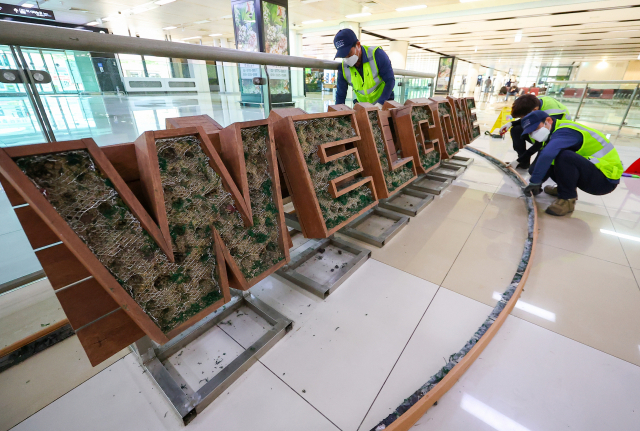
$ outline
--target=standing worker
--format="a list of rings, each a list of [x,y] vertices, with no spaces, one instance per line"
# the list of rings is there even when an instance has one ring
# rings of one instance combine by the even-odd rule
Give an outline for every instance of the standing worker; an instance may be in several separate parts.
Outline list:
[[[578,188],[585,192],[595,195],[605,195],[616,189],[623,172],[623,166],[616,150],[603,133],[572,121],[553,119],[545,111],[535,110],[522,119],[523,136],[530,133],[535,141],[542,143],[542,149],[531,171],[531,177],[528,186],[523,189],[526,196],[540,194],[542,183],[549,178],[553,179],[558,186],[544,186],[544,192],[558,198],[546,209],[546,213],[557,216],[562,216],[574,211]]]
[[[485,93],[489,93],[491,90],[491,86],[492,82],[491,77],[488,77],[486,81],[485,82]]]
[[[347,28],[339,31],[334,38],[334,45],[337,50],[335,58],[343,58],[343,63],[338,75],[336,97],[335,104],[344,104],[349,84],[351,85],[356,96],[354,102],[369,103],[373,104],[380,109],[385,101],[394,99],[395,78],[391,62],[387,54],[379,47],[362,45],[353,31]]]
[[[513,118],[523,118],[533,111],[540,110],[545,112],[554,119],[565,120],[572,120],[569,111],[562,103],[551,97],[547,96],[538,97],[532,94],[528,94],[520,97],[514,101],[512,108],[511,114]],[[517,168],[528,169],[530,166],[531,157],[539,151],[541,147],[541,143],[533,141],[530,136],[526,136],[522,134],[523,129],[520,120],[516,120],[503,125],[500,130],[500,134],[503,135],[511,128],[511,135],[514,149],[518,155],[517,161]],[[526,147],[527,140],[533,144],[528,150]]]

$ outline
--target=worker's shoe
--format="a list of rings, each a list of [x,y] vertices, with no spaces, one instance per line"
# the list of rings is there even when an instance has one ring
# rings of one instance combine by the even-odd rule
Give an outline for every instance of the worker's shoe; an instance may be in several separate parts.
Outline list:
[[[551,215],[558,216],[563,216],[570,213],[574,211],[576,199],[571,199],[567,200],[558,198],[546,209],[546,213]]]
[[[544,192],[552,196],[558,196],[558,190],[557,186],[553,186],[549,185],[544,187]]]

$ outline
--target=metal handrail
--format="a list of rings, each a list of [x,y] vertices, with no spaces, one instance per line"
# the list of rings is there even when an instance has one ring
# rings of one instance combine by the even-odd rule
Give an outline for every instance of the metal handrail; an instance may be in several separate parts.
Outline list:
[[[248,52],[234,49],[215,47],[184,43],[98,33],[50,26],[4,21],[0,21],[0,44],[42,48],[143,55],[162,57],[255,64],[262,65],[308,68],[337,69],[341,66],[341,62],[286,55]],[[400,69],[394,69],[394,74],[420,78],[434,78],[436,74]]]
[[[603,81],[548,81],[547,84],[613,84],[640,84],[640,80],[636,81],[613,80]]]

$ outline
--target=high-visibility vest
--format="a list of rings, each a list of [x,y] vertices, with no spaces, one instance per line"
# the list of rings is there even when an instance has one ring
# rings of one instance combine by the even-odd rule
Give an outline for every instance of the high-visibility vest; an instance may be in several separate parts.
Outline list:
[[[355,67],[345,67],[344,62],[342,65],[342,71],[345,79],[353,89],[359,102],[375,104],[382,94],[386,83],[380,79],[377,64],[375,58],[375,51],[380,47],[372,47],[361,45],[365,51],[369,61],[363,64],[364,80]]]
[[[562,128],[566,128],[578,131],[583,135],[583,143],[580,149],[576,153],[584,157],[596,166],[608,179],[617,180],[621,178],[623,171],[623,167],[617,151],[604,134],[594,129],[572,121],[566,120],[557,120],[554,132]]]
[[[542,106],[539,110],[546,112],[550,116],[556,116],[562,114],[561,120],[572,120],[570,113],[567,107],[555,99],[551,97],[547,96],[538,97],[542,102]]]

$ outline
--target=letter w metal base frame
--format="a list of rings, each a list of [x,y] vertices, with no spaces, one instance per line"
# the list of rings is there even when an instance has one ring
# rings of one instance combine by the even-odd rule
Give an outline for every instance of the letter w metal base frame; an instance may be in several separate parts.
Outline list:
[[[338,287],[358,269],[371,256],[371,251],[331,236],[325,239],[311,240],[307,243],[308,247],[301,247],[292,253],[291,262],[274,273],[295,284],[324,299]]]
[[[219,396],[251,366],[282,338],[293,327],[293,321],[282,315],[247,291],[243,292],[235,289],[231,289],[233,295],[230,302],[179,335],[164,345],[160,346],[152,341],[146,336],[131,345],[131,349],[136,355],[143,368],[156,383],[173,406],[178,415],[183,419],[185,426]],[[242,306],[247,306],[272,326],[261,338],[243,352],[209,381],[191,395],[187,395],[180,385],[168,371],[163,362],[232,314]]]

